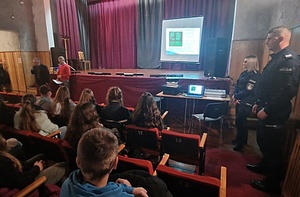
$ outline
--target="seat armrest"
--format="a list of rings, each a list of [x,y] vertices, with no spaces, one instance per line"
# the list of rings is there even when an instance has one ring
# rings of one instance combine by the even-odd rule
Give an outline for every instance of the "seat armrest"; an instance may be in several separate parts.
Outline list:
[[[169,159],[169,157],[170,155],[166,153],[163,154],[165,155],[163,155],[161,160],[158,165],[166,165],[166,164]],[[157,176],[157,174],[156,169],[153,174],[153,176]]]
[[[119,144],[118,153],[119,153],[125,148],[125,144],[121,144],[120,146]]]
[[[226,181],[227,173],[227,168],[223,166],[221,166],[220,179],[220,186],[219,197],[226,197],[226,189],[227,179]]]
[[[207,137],[207,133],[203,133],[199,144],[199,148],[204,149],[206,143]]]
[[[43,176],[39,178],[23,189],[14,195],[16,197],[22,197],[26,196],[38,188],[42,185],[45,184],[46,180],[46,178],[47,177]]]
[[[167,115],[169,112],[170,111],[165,111],[161,116],[162,119],[164,119]]]
[[[61,132],[61,130],[58,130],[54,132],[47,135],[46,136],[46,137],[50,137],[51,138],[55,136],[60,134]]]

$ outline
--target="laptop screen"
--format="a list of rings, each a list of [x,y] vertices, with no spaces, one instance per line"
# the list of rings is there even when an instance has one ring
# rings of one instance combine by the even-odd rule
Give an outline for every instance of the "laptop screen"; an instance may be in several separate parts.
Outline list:
[[[198,95],[200,96],[204,94],[204,86],[202,85],[190,85],[188,86],[188,90],[187,94],[192,95]]]

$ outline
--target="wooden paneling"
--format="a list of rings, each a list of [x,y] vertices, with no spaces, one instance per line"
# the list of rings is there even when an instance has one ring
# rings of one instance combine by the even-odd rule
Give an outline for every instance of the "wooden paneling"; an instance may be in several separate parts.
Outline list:
[[[28,88],[29,87],[34,85],[34,77],[31,73],[30,71],[33,64],[32,60],[33,60],[34,57],[39,57],[41,60],[41,62],[49,67],[50,65],[50,55],[49,51],[37,52],[25,52],[16,51],[12,52],[0,52],[0,62],[2,62],[4,66],[8,71],[9,73],[12,85],[12,91],[17,92],[27,92]]]

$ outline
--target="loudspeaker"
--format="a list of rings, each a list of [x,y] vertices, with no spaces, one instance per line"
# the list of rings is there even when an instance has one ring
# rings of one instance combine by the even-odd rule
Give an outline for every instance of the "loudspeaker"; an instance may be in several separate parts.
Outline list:
[[[65,54],[65,49],[61,47],[51,47],[50,52],[51,50],[51,54],[52,66],[54,67],[58,67],[58,57],[61,56],[66,57]]]
[[[211,38],[206,40],[205,46],[204,59],[204,75],[207,77],[224,77],[225,75],[226,70],[228,61],[229,49],[228,51],[229,46],[229,42],[227,38]]]

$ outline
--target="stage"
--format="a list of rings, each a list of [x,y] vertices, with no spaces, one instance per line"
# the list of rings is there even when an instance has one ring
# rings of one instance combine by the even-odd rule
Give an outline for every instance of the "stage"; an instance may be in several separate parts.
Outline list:
[[[224,79],[225,78],[210,79],[204,76],[203,71],[178,71],[155,69],[91,69],[93,70],[78,71],[70,76],[70,84],[71,98],[75,101],[79,100],[81,92],[84,88],[90,88],[93,92],[98,103],[105,103],[105,97],[108,89],[112,86],[118,86],[123,90],[124,105],[130,107],[135,107],[141,94],[148,91],[154,95],[162,91],[162,85],[166,84],[167,79],[173,79],[178,80],[178,83],[181,87],[182,91],[186,91],[188,84],[201,84],[208,88],[224,89],[229,93],[230,81],[228,78]],[[52,82],[51,87],[54,96],[58,86]],[[56,74],[51,74],[52,78],[56,78]]]
[[[177,82],[181,87],[181,92],[185,92],[187,90],[187,86],[191,84],[196,84],[203,85],[207,88],[216,89],[225,89],[228,95],[230,88],[230,79],[226,78],[221,78],[211,79],[204,76],[203,71],[178,71],[154,69],[93,69],[75,73],[70,76],[70,84],[69,86],[72,100],[78,101],[81,93],[84,88],[90,88],[94,93],[97,103],[106,103],[105,99],[107,91],[110,87],[115,86],[120,87],[123,93],[123,102],[126,107],[135,107],[142,93],[149,92],[155,95],[162,91],[162,86],[171,78],[179,81]],[[180,119],[178,122],[183,122],[185,101],[182,99],[163,99],[161,111],[168,110],[170,111],[170,116],[175,116]],[[206,104],[206,102],[201,101],[201,103],[196,103],[196,110],[200,112]],[[54,97],[54,95],[59,86],[52,81],[50,85]],[[56,74],[51,74],[52,79],[56,79]],[[188,108],[188,115],[191,108]],[[119,75],[124,74],[126,75]]]

